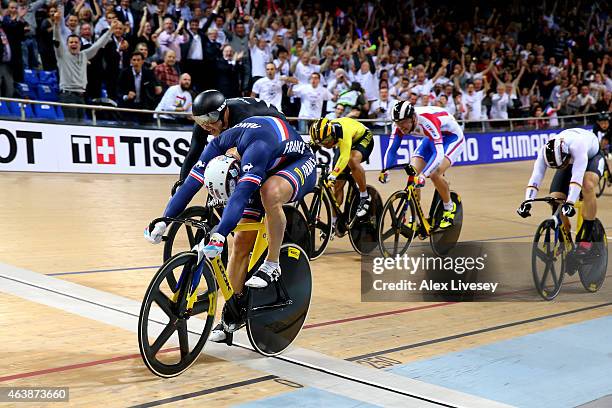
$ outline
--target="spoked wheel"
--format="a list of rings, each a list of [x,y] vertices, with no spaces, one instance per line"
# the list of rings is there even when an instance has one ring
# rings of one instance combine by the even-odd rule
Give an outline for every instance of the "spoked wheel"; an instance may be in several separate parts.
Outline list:
[[[382,255],[386,257],[394,257],[397,255],[403,255],[409,247],[415,235],[417,224],[417,213],[406,191],[400,190],[392,194],[387,201],[384,206],[378,229],[378,241]]]
[[[167,378],[179,375],[190,367],[197,359],[209,335],[214,322],[217,299],[217,288],[209,262],[201,262],[202,272],[197,271],[197,255],[192,252],[184,252],[176,255],[167,261],[156,273],[147,290],[141,308],[138,325],[138,337],[140,352],[146,366],[156,375]]]
[[[460,196],[455,192],[451,191],[451,199],[456,204],[457,209],[452,226],[442,230],[439,226],[444,210],[443,204],[441,200],[437,200],[433,211],[432,228],[430,236],[430,241],[433,252],[439,256],[443,256],[447,254],[455,247],[461,233],[463,218],[463,208]]]
[[[597,194],[596,192],[596,197],[600,197],[603,193],[607,185],[610,175],[606,165],[603,176],[599,178],[598,189]]]
[[[357,189],[354,189],[354,196],[350,203],[349,212],[349,218],[352,222],[349,232],[349,239],[355,251],[362,255],[368,255],[378,247],[378,228],[383,209],[383,203],[380,195],[374,187],[368,185],[367,190],[371,198],[371,203],[369,213],[363,217],[356,217],[357,208],[359,203],[359,194]]]
[[[599,290],[603,284],[607,273],[608,256],[607,237],[603,226],[599,219],[596,219],[593,226],[592,253],[588,260],[583,261],[578,269],[580,280],[586,291],[595,292]]]
[[[284,205],[283,208],[287,222],[284,236],[283,243],[293,243],[303,248],[309,253],[311,240],[307,222],[305,217],[294,205]]]
[[[163,256],[164,262],[177,253],[191,250],[204,237],[205,232],[196,228],[177,222],[173,222],[168,229],[167,236],[164,247]],[[211,228],[219,223],[219,219],[212,208],[198,206],[194,206],[184,210],[177,218],[192,218],[206,223]],[[227,260],[227,245],[221,257],[226,265]]]
[[[566,259],[565,244],[557,233],[554,220],[545,220],[539,226],[536,232],[532,246],[532,273],[536,290],[541,297],[546,300],[553,300],[558,294],[562,285],[566,264]]]
[[[300,209],[306,217],[310,234],[310,240],[309,253],[311,261],[316,259],[322,255],[328,245],[331,238],[332,230],[332,214],[331,205],[326,195],[321,190],[315,190],[315,192],[307,195],[299,204]]]
[[[279,280],[262,289],[250,289],[249,294],[249,309],[247,323],[247,334],[252,345],[257,352],[267,356],[279,354],[289,347],[299,334],[306,319],[310,304],[312,289],[312,279],[308,255],[302,248],[293,244],[282,244],[279,260],[282,272]]]

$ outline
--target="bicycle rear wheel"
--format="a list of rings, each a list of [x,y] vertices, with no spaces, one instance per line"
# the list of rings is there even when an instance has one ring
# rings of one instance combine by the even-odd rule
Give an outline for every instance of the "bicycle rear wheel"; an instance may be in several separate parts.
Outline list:
[[[293,243],[305,249],[310,254],[310,244],[311,240],[310,233],[306,219],[304,216],[294,205],[286,204],[283,207],[287,223],[284,235],[283,243]]]
[[[417,214],[416,210],[406,191],[400,190],[391,195],[384,205],[378,228],[378,239],[380,251],[384,257],[394,257],[397,255],[403,255],[408,249],[411,244],[416,232]]]
[[[367,190],[371,198],[371,204],[368,215],[361,217],[356,217],[357,209],[359,202],[359,193],[357,188],[354,189],[353,198],[350,203],[348,214],[348,218],[351,222],[349,233],[349,239],[355,251],[362,255],[368,255],[378,247],[378,228],[383,208],[383,203],[380,195],[376,189],[372,186],[368,185]]]
[[[310,234],[310,249],[309,254],[310,260],[314,260],[322,255],[330,242],[332,231],[332,214],[331,205],[328,198],[317,186],[314,193],[306,195],[304,199],[300,201],[299,205],[302,212],[306,217]]]
[[[279,280],[262,289],[250,289],[249,294],[249,309],[247,321],[247,333],[250,341],[255,350],[264,356],[271,356],[279,354],[292,344],[299,334],[307,317],[312,293],[312,278],[308,255],[303,249],[294,244],[282,244],[279,261],[282,273]]]
[[[455,192],[451,190],[451,200],[456,204],[457,208],[453,224],[451,227],[444,229],[440,229],[439,226],[444,210],[443,204],[441,200],[435,201],[435,206],[433,210],[433,217],[431,222],[432,228],[430,235],[430,241],[433,252],[438,256],[443,256],[447,254],[455,247],[461,233],[463,218],[463,207],[461,197]]]
[[[588,261],[581,264],[578,270],[581,283],[587,292],[595,292],[599,290],[603,284],[607,273],[608,257],[607,237],[603,226],[599,219],[596,219],[593,226],[592,241],[592,255]]]
[[[557,230],[554,221],[549,219],[542,222],[536,231],[532,247],[532,274],[535,286],[538,293],[542,298],[549,301],[555,298],[558,294],[561,288],[564,276],[566,265],[566,257],[565,244]]]
[[[166,378],[177,376],[186,370],[195,362],[208,338],[214,322],[217,299],[217,288],[210,265],[207,261],[201,262],[202,271],[200,276],[197,271],[197,255],[192,252],[182,252],[169,259],[158,271],[153,278],[145,294],[140,311],[138,326],[138,338],[140,353],[145,364],[154,375]],[[186,297],[190,287],[196,287],[192,292],[195,297],[192,302]],[[178,282],[175,286],[169,282]],[[200,314],[202,319],[196,318]]]

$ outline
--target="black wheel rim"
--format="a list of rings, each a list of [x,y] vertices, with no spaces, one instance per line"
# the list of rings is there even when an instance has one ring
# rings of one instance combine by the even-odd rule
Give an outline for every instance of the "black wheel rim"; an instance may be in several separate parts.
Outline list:
[[[453,222],[453,225],[443,230],[439,228],[440,223],[444,210],[442,201],[438,200],[434,210],[434,215],[432,221],[432,230],[430,236],[430,242],[434,253],[439,256],[443,256],[449,253],[456,245],[459,239],[462,227],[463,219],[463,204],[457,193],[451,191],[451,200],[456,204],[457,208]]]
[[[320,190],[308,195],[301,203],[302,209],[307,218],[308,226],[310,233],[310,259],[313,260],[321,256],[325,250],[330,240],[332,231],[332,215],[331,206],[327,197]]]
[[[180,374],[189,368],[196,360],[204,346],[213,325],[217,298],[216,284],[208,263],[204,263],[204,269],[196,291],[197,297],[191,309],[187,309],[187,300],[184,294],[186,289],[192,282],[193,268],[198,256],[188,252],[178,254],[163,265],[154,277],[146,292],[141,308],[138,329],[139,348],[145,365],[156,375],[163,377],[172,377]],[[168,275],[174,274],[173,281],[181,281],[178,298],[174,299],[173,290],[169,283]]]
[[[311,240],[310,233],[306,219],[302,213],[294,206],[290,205],[285,205],[283,208],[287,222],[284,236],[283,243],[293,243],[305,249],[309,255],[311,246],[310,247]]]
[[[247,332],[250,340],[255,350],[264,355],[276,355],[285,350],[298,336],[307,317],[312,293],[312,279],[308,255],[302,248],[292,244],[284,244],[281,248],[279,260],[282,272],[278,282],[274,283],[263,289],[249,290],[249,316],[247,320]],[[284,286],[291,302],[283,307],[270,307],[279,304],[283,301],[281,285]],[[262,307],[268,307],[268,309],[256,309]]]
[[[603,226],[599,219],[596,219],[593,227],[592,240],[592,254],[587,262],[580,266],[578,270],[581,283],[585,290],[589,292],[597,292],[602,286],[607,274],[608,256],[607,237]]]
[[[552,220],[545,220],[538,228],[535,235],[532,250],[532,273],[535,287],[539,295],[546,300],[552,300],[557,296],[561,288],[564,276],[566,254],[565,249],[565,245]]]
[[[384,206],[380,220],[379,229],[379,243],[381,252],[383,256],[390,256],[403,255],[409,247],[414,237],[415,232],[412,223],[417,223],[417,218],[412,204],[408,199],[408,195],[404,190],[398,191],[391,195]]]
[[[383,209],[383,204],[380,195],[374,187],[367,185],[367,191],[371,198],[371,204],[369,212],[366,216],[358,218],[356,216],[357,209],[359,202],[358,191],[355,187],[353,197],[351,201],[349,209],[349,219],[352,223],[349,232],[349,239],[354,249],[361,255],[367,255],[378,248],[378,228]]]

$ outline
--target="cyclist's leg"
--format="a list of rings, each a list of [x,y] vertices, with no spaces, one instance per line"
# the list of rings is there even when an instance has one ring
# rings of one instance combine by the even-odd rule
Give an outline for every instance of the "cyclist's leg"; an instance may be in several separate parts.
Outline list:
[[[550,196],[562,200],[566,200],[569,190],[569,185],[571,178],[572,166],[568,166],[567,168],[558,170],[555,173],[551,182],[550,189]],[[571,229],[571,225],[569,220],[566,216],[561,216],[562,220],[565,226],[569,229]],[[556,211],[558,204],[554,204],[552,212],[554,213]]]
[[[434,172],[430,174],[430,178],[435,187],[438,192],[443,203],[449,203],[451,200],[450,189],[447,181],[445,180],[444,175],[445,171],[452,165],[449,159],[445,157],[440,165]]]
[[[361,152],[357,150],[353,150],[352,149],[348,166],[355,181],[359,189],[360,193],[366,192],[366,178],[365,171],[361,165],[361,163],[363,160],[363,156]]]
[[[441,164],[430,176],[431,179],[438,192],[445,207],[445,211],[453,208],[451,201],[450,189],[448,183],[444,177],[446,170],[454,164],[462,152],[464,147],[464,139],[463,135],[450,134],[444,136],[443,144],[444,148],[445,156]]]
[[[434,151],[434,147],[432,142],[428,138],[423,138],[420,142],[411,158],[410,163],[419,175],[427,165],[428,161],[432,160],[432,155]],[[416,194],[420,200],[420,189],[416,189]]]
[[[344,189],[346,182],[346,180],[340,179],[341,180],[337,180],[334,184],[334,196],[339,206],[341,206],[344,200]],[[335,218],[336,216],[335,209],[333,209],[334,214],[333,214]]]
[[[599,154],[589,160],[586,171],[584,175],[582,187],[582,198],[583,196],[582,213],[583,221],[581,229],[578,233],[578,239],[582,241],[589,242],[593,239],[591,235],[592,232],[597,213],[596,189],[599,182],[599,178],[603,175],[603,171],[605,163],[603,155]]]

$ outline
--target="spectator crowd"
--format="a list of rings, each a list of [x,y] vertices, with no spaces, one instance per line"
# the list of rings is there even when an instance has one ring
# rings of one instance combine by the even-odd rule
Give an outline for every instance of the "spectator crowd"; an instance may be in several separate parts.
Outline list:
[[[218,89],[228,97],[257,96],[282,110],[287,115],[305,119],[347,117],[376,119],[372,126],[383,126],[397,100],[409,100],[418,106],[441,106],[458,119],[473,121],[534,116],[533,127],[554,126],[555,117],[612,110],[612,21],[609,2],[564,0],[533,2],[522,1],[474,0],[462,6],[450,1],[424,1],[369,0],[358,3],[342,0],[329,3],[300,0],[44,0],[2,1],[0,28],[0,96],[19,96],[14,84],[24,81],[24,69],[59,70],[59,101],[85,103],[109,103],[130,108],[190,112],[193,95],[206,89]],[[165,122],[186,122],[185,116],[160,115]],[[69,111],[66,116],[81,118],[84,112]],[[144,122],[153,117],[140,115],[138,119]],[[303,131],[307,120],[298,124]]]

